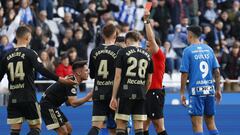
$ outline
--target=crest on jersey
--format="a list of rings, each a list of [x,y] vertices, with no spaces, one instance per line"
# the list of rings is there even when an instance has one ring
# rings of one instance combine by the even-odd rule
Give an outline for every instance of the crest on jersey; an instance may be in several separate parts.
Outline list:
[[[75,88],[72,88],[71,91],[71,93],[76,94],[77,92]]]

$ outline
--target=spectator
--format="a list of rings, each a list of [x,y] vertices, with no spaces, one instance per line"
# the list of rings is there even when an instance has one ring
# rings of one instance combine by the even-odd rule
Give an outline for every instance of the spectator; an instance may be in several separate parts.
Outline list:
[[[21,16],[20,23],[22,23],[28,25],[36,26],[36,17],[35,13],[30,7],[30,0],[21,0],[21,4],[20,7],[19,12]]]
[[[163,45],[164,48],[164,52],[166,56],[166,65],[165,72],[169,74],[171,78],[175,65],[175,60],[177,56],[175,51],[172,49],[171,44],[169,41],[165,41]]]
[[[219,20],[216,20],[215,23],[215,27],[213,31],[214,31],[214,39],[215,45],[218,44],[221,46],[222,46],[222,42],[221,41],[225,39],[225,37],[223,31],[223,22]]]
[[[223,22],[223,26],[222,30],[224,34],[224,35],[226,38],[230,38],[231,36],[231,21],[229,20],[228,13],[227,11],[223,11],[220,16],[219,19],[219,20]]]
[[[128,24],[131,30],[135,28],[135,23],[136,17],[137,7],[135,2],[131,0],[126,0],[122,1],[119,5],[120,12],[119,10],[119,12],[114,14],[115,19],[120,23],[124,23]]]
[[[4,15],[4,8],[0,6],[0,36],[5,34],[7,30],[5,23],[6,19],[6,17]]]
[[[72,74],[72,66],[70,65],[68,56],[65,54],[61,57],[61,63],[57,66],[56,71],[56,75],[58,75],[60,77],[64,77],[68,75]]]
[[[203,12],[201,18],[201,23],[213,24],[211,25],[213,25],[218,16],[217,12],[215,8],[215,5],[213,0],[207,0],[206,4],[206,8]]]
[[[222,70],[222,74],[225,80],[224,86],[224,90],[229,92],[232,91],[240,91],[240,89],[238,83],[230,83],[229,80],[238,80],[240,77],[240,61],[239,48],[240,44],[239,42],[235,42],[233,46],[232,45],[232,49],[229,54],[224,53],[224,55],[222,57],[222,67],[221,65]]]
[[[152,10],[151,8],[151,13],[150,17],[154,20],[153,26],[156,31],[157,31],[160,36],[160,40],[161,39],[163,43],[167,40],[167,37],[171,21],[170,17],[170,13],[169,9],[166,4],[166,1],[164,0],[160,0],[159,2],[156,0],[154,0],[153,3]]]
[[[233,22],[232,29],[233,27],[232,31],[232,35],[236,40],[240,40],[240,31],[239,33],[240,29],[240,13],[237,15],[236,16]]]
[[[32,41],[31,39],[30,45],[31,49],[32,49],[38,53],[41,51],[43,51],[45,48],[42,42],[42,35],[43,37],[42,27],[38,26],[37,26],[34,31]]]
[[[6,53],[11,49],[13,48],[13,47],[12,43],[10,43],[7,36],[5,35],[4,34],[1,38],[0,47],[0,61]]]
[[[193,25],[199,25],[199,17],[201,14],[199,6],[200,5],[198,0],[190,0],[189,3],[189,14],[190,24]]]
[[[96,14],[96,2],[92,0],[88,3],[88,8],[83,11],[85,12],[83,12],[86,16],[87,18],[85,19],[89,20],[88,16],[92,14]]]
[[[69,63],[72,67],[72,64],[78,60],[79,60],[78,56],[77,55],[77,50],[74,48],[70,48],[68,52],[69,62]]]
[[[45,10],[41,10],[38,15],[37,26],[40,26],[42,29],[43,34],[47,34],[46,33],[51,35],[50,27],[49,26],[47,23],[47,11]]]
[[[47,11],[47,18],[49,19],[53,19],[53,0],[39,0],[39,5],[38,10],[40,11],[44,10]]]
[[[188,34],[187,33],[187,28],[189,25],[189,21],[188,17],[182,17],[180,20],[180,24],[177,24],[176,26],[177,28],[181,28],[180,31],[182,33]]]
[[[60,42],[60,44],[58,48],[58,55],[60,56],[65,53],[67,53],[67,50],[72,47],[71,42],[72,44],[73,36],[73,30],[70,28],[66,28],[65,34],[63,38]]]
[[[240,10],[240,4],[239,0],[234,0],[232,4],[232,8],[227,10],[229,15],[229,19],[232,23],[235,19],[236,17],[236,15],[240,14],[239,8]]]
[[[64,14],[64,18],[63,22],[61,22],[59,26],[60,34],[60,38],[62,38],[65,34],[67,28],[73,29],[74,27],[74,25],[72,15],[72,14],[67,12]]]

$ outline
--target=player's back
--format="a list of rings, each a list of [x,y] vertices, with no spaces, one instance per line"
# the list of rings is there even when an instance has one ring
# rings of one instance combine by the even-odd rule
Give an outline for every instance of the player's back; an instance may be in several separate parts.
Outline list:
[[[209,90],[211,95],[214,91],[213,72],[213,70],[219,66],[213,51],[208,45],[204,44],[198,44],[196,45],[192,45],[187,48],[184,51],[185,54],[183,58],[183,61],[185,61],[183,64],[184,69],[187,69],[186,66],[187,68],[186,64],[189,65],[188,74],[189,72],[189,85],[188,87],[190,94],[196,95],[194,94],[209,94]],[[206,90],[206,91],[203,90],[207,89]]]
[[[90,56],[90,62],[89,66],[90,70],[90,77],[95,79],[94,86],[93,99],[96,100],[101,100],[110,99],[112,94],[112,90],[115,72],[115,63],[118,51],[120,50],[120,47],[119,47],[115,45],[106,46],[102,45],[97,48],[93,49]]]
[[[141,48],[130,46],[119,51],[119,53],[117,61],[117,67],[122,69],[121,82],[120,89],[121,91],[119,96],[127,97],[132,96],[131,98],[145,98],[146,89],[146,85],[148,77],[148,74],[153,72],[153,64],[151,58],[151,57],[147,51]],[[129,92],[133,94],[131,94],[127,93]],[[128,92],[125,92],[126,89]]]
[[[36,55],[34,51],[30,49],[23,47],[19,47],[21,48],[15,48],[8,52],[6,55],[3,59],[2,63],[7,74],[9,83],[10,97],[13,101],[13,102],[36,101],[35,91],[34,78],[35,78],[34,74],[33,59]]]

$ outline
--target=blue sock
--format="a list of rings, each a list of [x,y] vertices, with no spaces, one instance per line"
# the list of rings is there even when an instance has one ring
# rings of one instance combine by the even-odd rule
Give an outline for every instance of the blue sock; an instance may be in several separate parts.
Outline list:
[[[212,135],[220,135],[217,129],[215,130],[209,130],[209,134]]]
[[[194,135],[204,135],[203,132],[195,132]]]

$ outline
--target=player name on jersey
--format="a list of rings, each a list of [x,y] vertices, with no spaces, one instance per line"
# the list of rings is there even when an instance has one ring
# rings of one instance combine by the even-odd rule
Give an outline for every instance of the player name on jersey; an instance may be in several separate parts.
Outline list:
[[[102,86],[113,85],[113,81],[101,81],[97,80],[97,85]]]
[[[18,57],[22,57],[24,59],[25,58],[25,54],[21,52],[15,52],[13,53],[8,56],[7,55],[7,60],[10,60],[11,58]]]
[[[129,56],[134,53],[139,52],[147,56],[148,60],[150,61],[151,60],[151,56],[145,51],[143,49],[137,48],[137,49],[136,51],[133,47],[133,49],[128,50],[126,54],[128,56]]]
[[[97,56],[104,53],[107,54],[108,54],[114,58],[114,60],[117,56],[118,55],[114,52],[110,50],[106,49],[105,50],[101,50],[97,51],[93,57],[95,60]]]
[[[212,84],[213,82],[213,80],[199,80],[195,83],[198,84],[202,84],[200,85],[207,84]]]

